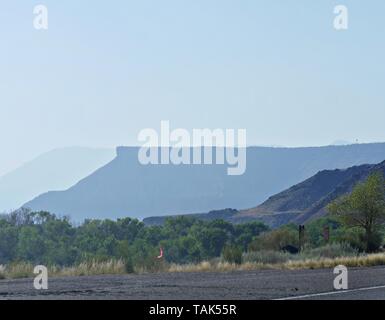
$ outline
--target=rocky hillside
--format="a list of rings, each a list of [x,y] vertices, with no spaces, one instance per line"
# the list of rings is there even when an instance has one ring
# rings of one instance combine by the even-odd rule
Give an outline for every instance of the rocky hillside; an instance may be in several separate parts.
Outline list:
[[[379,171],[385,175],[385,161],[376,165],[368,165],[356,166],[342,170],[327,170],[321,171],[312,177],[286,190],[271,197],[266,201],[257,207],[237,213],[238,218],[245,217],[257,219],[265,222],[272,226],[278,226],[289,222],[300,223],[304,223],[312,219],[326,214],[326,207],[330,202],[343,195],[352,191],[353,187],[358,183],[363,181],[372,173]]]
[[[355,166],[347,169],[325,170],[319,172],[312,177],[290,188],[271,197],[266,201],[257,207],[246,210],[240,211],[233,209],[216,210],[205,214],[192,214],[187,216],[207,221],[207,220],[222,219],[234,223],[242,223],[252,221],[261,221],[274,228],[289,223],[303,224],[310,220],[326,214],[326,206],[335,199],[351,191],[356,184],[363,181],[372,173],[379,171],[385,175],[385,161],[376,165],[369,165]],[[144,219],[144,223],[148,225],[160,225],[164,223],[166,219],[173,216],[162,216],[160,217],[152,217]]]

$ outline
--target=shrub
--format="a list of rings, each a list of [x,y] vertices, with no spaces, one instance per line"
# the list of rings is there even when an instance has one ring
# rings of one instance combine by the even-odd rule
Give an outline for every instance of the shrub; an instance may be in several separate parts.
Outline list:
[[[241,264],[242,262],[242,248],[238,246],[230,245],[228,245],[224,247],[222,254],[223,260],[230,263]]]
[[[284,227],[267,233],[264,233],[256,238],[249,246],[249,250],[253,251],[266,250],[280,250],[286,246],[291,245],[298,248],[298,235],[297,231],[288,227]]]
[[[126,258],[128,259],[125,259],[125,271],[128,273],[134,273],[134,266],[131,259],[130,258]]]
[[[340,257],[350,257],[357,256],[359,252],[358,249],[354,248],[346,243],[333,243],[317,248],[309,249],[305,248],[300,254],[300,258],[305,259],[331,258],[332,259]]]
[[[6,271],[5,267],[4,265],[0,265],[0,280],[5,279],[6,277],[5,271]]]
[[[372,234],[368,235],[367,234],[363,234],[360,238],[360,239],[362,243],[366,243],[367,247],[366,248],[367,252],[378,252],[383,243],[383,235],[379,232],[376,229]]]

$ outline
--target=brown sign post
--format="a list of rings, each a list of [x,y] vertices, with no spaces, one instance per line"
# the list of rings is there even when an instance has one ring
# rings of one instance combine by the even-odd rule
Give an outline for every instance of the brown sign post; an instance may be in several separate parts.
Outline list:
[[[303,225],[299,225],[299,250],[300,252],[303,248],[305,239],[305,226]]]
[[[323,237],[325,242],[328,243],[330,238],[330,227],[327,225],[325,225],[323,229]]]

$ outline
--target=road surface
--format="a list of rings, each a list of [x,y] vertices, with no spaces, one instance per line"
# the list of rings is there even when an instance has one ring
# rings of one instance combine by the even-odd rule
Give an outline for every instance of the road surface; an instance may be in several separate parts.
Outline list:
[[[192,299],[225,300],[229,299],[242,300],[277,299],[385,299],[385,267],[373,267],[371,268],[355,268],[349,269],[348,279],[349,283],[349,290],[342,292],[336,292],[333,287],[334,274],[332,269],[283,271],[277,270],[249,271],[222,273],[174,273],[156,274],[77,277],[49,278],[49,289],[39,291],[33,288],[33,279],[0,280],[0,299],[127,299],[144,300],[148,299],[163,300]]]

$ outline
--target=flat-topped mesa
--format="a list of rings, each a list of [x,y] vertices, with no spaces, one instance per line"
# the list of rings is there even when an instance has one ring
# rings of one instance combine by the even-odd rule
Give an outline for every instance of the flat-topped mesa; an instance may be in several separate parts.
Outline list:
[[[135,146],[118,146],[116,149],[116,156],[119,158],[125,158],[134,159],[131,157],[137,158],[137,154],[139,149],[139,147]]]
[[[226,167],[227,173],[229,175],[243,175],[246,170],[246,165],[247,155],[246,157],[247,148],[217,147],[214,146],[180,147],[171,146],[167,147],[127,147],[119,146],[116,150],[118,161],[129,161],[136,165],[150,166],[153,165],[173,165],[177,166],[184,165],[200,165],[221,166]]]
[[[74,221],[80,221],[85,218],[115,218],[127,216],[141,218],[153,216],[194,213],[202,213],[217,209],[230,208],[240,209],[253,208],[275,194],[311,177],[321,170],[352,167],[356,165],[381,163],[385,158],[385,144],[373,144],[336,147],[288,148],[247,147],[247,169],[244,175],[236,176],[228,176],[226,170],[228,165],[141,165],[138,160],[138,147],[127,147],[121,146],[116,149],[117,157],[80,181],[67,190],[53,193],[47,192],[24,205],[36,211],[42,210],[62,215],[69,215]],[[248,218],[257,217],[259,213],[288,209],[306,209],[325,192],[333,190],[337,182],[330,187],[326,182],[335,179],[321,179],[319,184],[309,182],[312,190],[309,194],[304,190],[292,190],[287,196],[270,203],[261,210],[250,210]],[[298,202],[289,195],[298,195],[304,202]],[[281,224],[287,212],[278,217]],[[334,177],[343,176],[342,171]],[[302,186],[306,189],[307,184]]]

